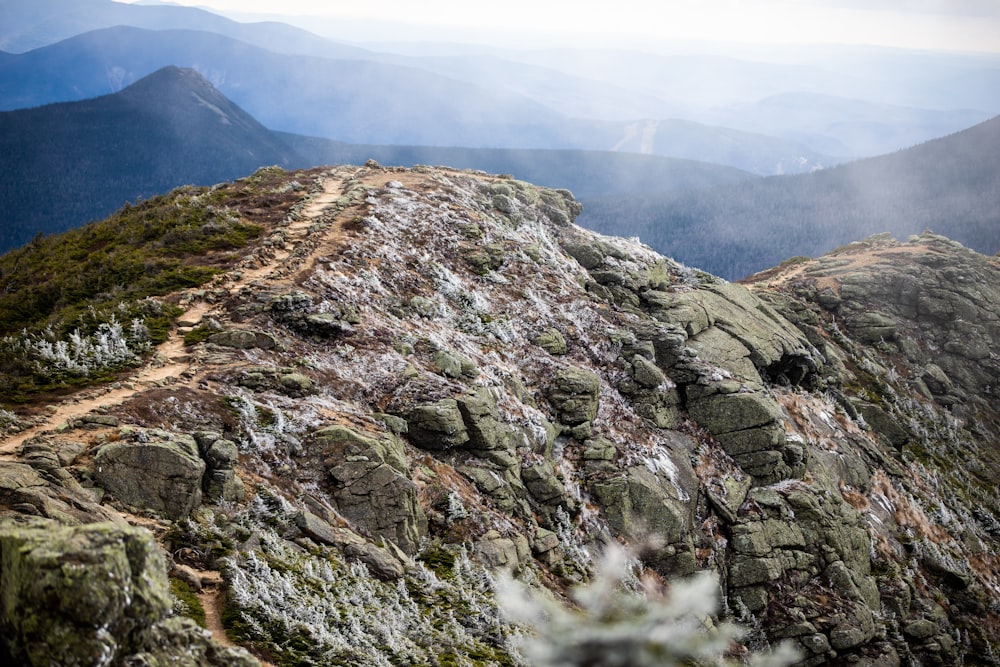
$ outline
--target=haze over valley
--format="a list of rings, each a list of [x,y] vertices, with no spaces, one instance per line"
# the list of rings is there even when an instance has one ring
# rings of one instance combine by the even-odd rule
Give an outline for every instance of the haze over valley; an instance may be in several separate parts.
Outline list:
[[[2,182],[8,216],[0,236],[0,249],[10,249],[41,233],[67,229],[108,214],[122,204],[186,183],[201,184],[238,177],[253,162],[294,168],[375,159],[387,164],[441,164],[505,173],[545,185],[570,189],[586,204],[581,222],[611,233],[634,234],[680,260],[733,279],[780,261],[782,252],[813,254],[831,249],[848,236],[904,229],[876,213],[896,205],[884,201],[840,233],[821,233],[799,246],[784,243],[739,263],[727,262],[742,242],[752,244],[785,224],[765,219],[749,223],[746,215],[703,225],[679,197],[712,198],[705,189],[743,180],[763,202],[756,210],[793,210],[783,203],[766,203],[787,187],[781,181],[750,187],[755,178],[814,172],[862,158],[890,153],[970,128],[1000,113],[1000,57],[996,52],[915,50],[886,45],[719,42],[606,35],[589,48],[584,34],[573,36],[572,23],[498,28],[488,43],[421,41],[420,34],[441,35],[444,28],[414,26],[407,41],[390,41],[401,25],[383,16],[312,21],[342,39],[333,39],[301,29],[305,17],[289,14],[286,23],[240,15],[240,21],[190,6],[85,1],[45,0],[31,5],[5,0],[0,10],[7,19],[0,31],[0,124],[3,133]],[[166,66],[194,69],[242,114],[261,125],[254,138],[228,136],[239,124],[212,130],[211,123],[228,123],[227,115],[187,114],[185,98],[148,82],[125,98],[109,97],[104,108],[87,106],[86,100],[119,93]],[[930,228],[949,233],[952,223],[926,211],[942,200],[919,188],[906,195]],[[983,252],[997,251],[996,221],[987,213],[979,232],[961,238]],[[969,209],[997,210],[993,189],[971,191]],[[966,163],[988,181],[996,163],[969,158]],[[802,229],[838,226],[800,211]],[[217,141],[247,144],[243,150],[208,150]],[[382,41],[345,41],[344,34],[385,36]],[[42,189],[55,189],[47,206],[33,206]],[[120,103],[154,114],[123,116]],[[820,198],[856,196],[841,186]],[[706,236],[721,226],[736,230],[731,243],[727,234]],[[128,125],[128,142],[112,139]],[[175,104],[170,123],[161,118]],[[472,28],[451,36],[479,34]]]

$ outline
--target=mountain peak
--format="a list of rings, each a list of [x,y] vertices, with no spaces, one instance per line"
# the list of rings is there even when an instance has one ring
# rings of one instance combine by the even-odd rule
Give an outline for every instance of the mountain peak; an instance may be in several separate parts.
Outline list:
[[[0,113],[0,142],[9,165],[25,177],[26,188],[10,186],[4,196],[8,224],[0,231],[0,250],[23,245],[40,230],[61,231],[79,225],[81,221],[110,214],[125,201],[159,194],[185,183],[206,185],[232,179],[267,165],[300,164],[303,160],[256,120],[224,96],[195,69],[165,66],[121,91],[95,99]],[[60,187],[50,188],[51,174],[60,174]],[[48,147],[43,153],[36,150],[40,141]],[[38,206],[40,196],[51,205]]]
[[[224,125],[234,125],[263,134],[268,132],[265,128],[221,93],[197,69],[167,66],[150,74],[116,94],[122,99],[143,106],[150,112],[177,118],[182,115],[191,116],[180,121],[189,123],[193,131],[199,129],[198,115],[212,116]]]

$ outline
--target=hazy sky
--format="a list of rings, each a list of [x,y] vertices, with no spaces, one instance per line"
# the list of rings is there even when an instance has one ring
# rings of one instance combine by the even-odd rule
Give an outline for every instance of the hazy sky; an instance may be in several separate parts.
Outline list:
[[[179,0],[179,4],[192,5],[233,13],[287,14],[365,18],[467,29],[454,31],[457,39],[466,33],[473,42],[492,31],[505,34],[513,31],[550,32],[566,36],[586,36],[602,42],[660,39],[686,39],[768,43],[829,43],[885,45],[912,48],[1000,52],[1000,0],[505,0],[501,2],[472,2],[464,0]]]

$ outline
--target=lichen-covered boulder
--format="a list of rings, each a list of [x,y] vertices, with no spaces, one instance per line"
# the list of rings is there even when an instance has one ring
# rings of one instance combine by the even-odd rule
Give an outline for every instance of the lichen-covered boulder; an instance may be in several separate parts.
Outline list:
[[[171,608],[164,563],[150,534],[144,530],[104,523],[69,528],[47,521],[33,521],[23,525],[8,523],[0,524],[0,636],[7,654],[18,664],[39,665],[107,665],[114,657],[132,652],[141,642],[141,632],[164,618]]]
[[[150,628],[146,636],[143,649],[127,658],[124,664],[131,667],[260,667],[260,662],[242,648],[226,647],[213,640],[210,632],[199,626],[191,619],[177,616],[166,619]]]
[[[551,326],[536,336],[532,342],[543,349],[548,353],[555,356],[567,354],[568,349],[567,342],[561,332]]]
[[[0,656],[5,663],[34,666],[158,665],[224,666],[249,667],[260,664],[243,650],[225,648],[215,643],[207,632],[186,619],[168,618],[172,605],[164,561],[150,533],[142,529],[105,522],[72,527],[36,518],[27,522],[11,521],[0,522]]]
[[[473,394],[457,398],[457,404],[469,437],[468,448],[474,451],[482,452],[493,461],[497,458],[488,453],[506,452],[512,455],[518,441],[518,431],[502,420],[496,406],[496,402],[485,388]]]
[[[733,604],[755,612],[770,608],[781,608],[785,612],[770,630],[776,636],[794,638],[806,656],[849,650],[871,641],[879,631],[876,619],[881,608],[878,588],[871,574],[869,557],[871,542],[862,517],[842,499],[819,488],[795,482],[779,490],[769,487],[751,489],[735,523],[730,528],[732,555],[728,563],[728,584]],[[805,581],[812,595],[783,590],[780,581]]]
[[[689,400],[688,409],[693,418],[712,433],[727,452],[745,472],[751,475],[757,483],[765,484],[801,475],[805,469],[805,452],[799,443],[789,441],[785,436],[781,422],[783,413],[775,400],[760,392],[721,392]]]
[[[595,373],[574,367],[566,367],[556,373],[547,395],[560,423],[569,426],[575,426],[591,421],[596,417],[599,404],[600,379]]]
[[[469,435],[456,399],[443,399],[434,403],[419,405],[410,408],[404,416],[407,421],[409,440],[418,447],[434,450],[445,450],[463,446],[469,441]]]
[[[106,490],[127,505],[154,511],[170,519],[184,518],[202,502],[202,482],[206,467],[205,461],[199,456],[198,446],[193,437],[141,431],[144,436],[132,442],[116,442],[102,446],[95,455],[92,466],[95,480]]]
[[[408,471],[405,449],[402,442],[391,434],[364,434],[357,429],[344,425],[338,424],[325,427],[316,431],[312,435],[313,440],[321,450],[323,455],[329,459],[328,463],[335,462],[351,457],[363,458],[387,464],[403,474]]]
[[[396,580],[402,577],[405,572],[403,565],[389,550],[380,547],[366,540],[349,529],[332,526],[329,522],[309,511],[301,511],[295,517],[295,524],[304,534],[318,543],[337,547],[347,558],[361,562],[368,566],[375,575],[384,580]]]
[[[588,488],[602,509],[612,530],[628,539],[650,540],[664,547],[652,560],[665,574],[690,574],[695,569],[690,539],[694,523],[699,484],[686,454],[673,453],[665,448],[659,448],[657,452],[650,454],[645,464],[629,467],[619,474],[589,481]],[[679,441],[678,446],[690,444]]]

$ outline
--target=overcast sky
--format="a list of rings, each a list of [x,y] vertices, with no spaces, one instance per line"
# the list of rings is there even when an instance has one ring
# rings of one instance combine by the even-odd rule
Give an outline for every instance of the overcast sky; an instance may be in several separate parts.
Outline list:
[[[769,43],[818,43],[869,44],[910,48],[1000,52],[1000,0],[509,0],[501,2],[455,0],[178,0],[178,4],[193,5],[222,12],[379,19],[451,28],[456,38],[466,34],[471,42],[495,32],[498,38],[513,31],[548,32],[567,37],[586,37],[600,43],[682,39]],[[436,39],[448,32],[439,30],[429,33]],[[422,36],[415,31],[411,36],[417,40]]]

